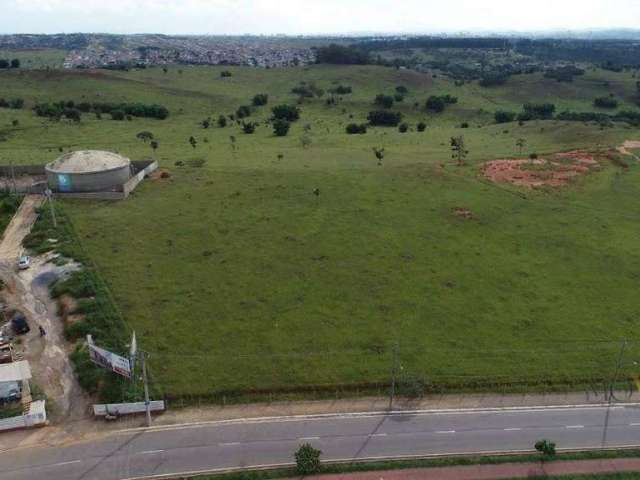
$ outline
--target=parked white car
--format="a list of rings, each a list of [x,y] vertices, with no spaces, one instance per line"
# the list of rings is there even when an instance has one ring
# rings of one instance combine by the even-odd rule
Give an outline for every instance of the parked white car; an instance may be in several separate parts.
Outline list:
[[[21,255],[18,261],[18,269],[20,270],[24,270],[29,268],[30,264],[30,257],[25,255]]]

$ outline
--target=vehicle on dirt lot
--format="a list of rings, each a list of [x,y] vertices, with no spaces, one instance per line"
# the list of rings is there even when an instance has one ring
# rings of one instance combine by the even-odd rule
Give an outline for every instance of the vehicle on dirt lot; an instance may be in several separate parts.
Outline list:
[[[0,364],[12,363],[13,361],[13,350],[11,344],[7,343],[0,343]]]
[[[16,335],[20,335],[28,333],[30,330],[26,317],[22,314],[19,313],[11,320],[12,328]]]
[[[18,269],[20,270],[24,270],[29,268],[30,264],[30,257],[25,255],[21,255],[18,261]]]

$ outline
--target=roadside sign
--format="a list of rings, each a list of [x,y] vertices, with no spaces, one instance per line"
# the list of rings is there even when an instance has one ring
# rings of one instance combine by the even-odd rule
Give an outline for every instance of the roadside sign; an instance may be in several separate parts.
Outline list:
[[[131,368],[129,359],[118,355],[94,345],[92,341],[88,341],[90,360],[99,366],[110,370],[117,374],[118,374],[127,378],[131,378]]]

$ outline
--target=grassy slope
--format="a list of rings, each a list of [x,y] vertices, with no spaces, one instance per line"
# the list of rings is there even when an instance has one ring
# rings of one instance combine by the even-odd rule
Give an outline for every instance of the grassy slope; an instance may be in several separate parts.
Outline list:
[[[159,159],[173,177],[143,184],[130,200],[116,204],[73,202],[66,206],[87,249],[104,274],[130,324],[136,328],[145,348],[156,353],[151,366],[167,392],[205,395],[219,390],[388,382],[392,342],[399,341],[402,374],[423,376],[442,383],[578,381],[611,373],[621,338],[634,339],[640,249],[636,240],[639,167],[624,172],[613,165],[561,192],[515,194],[513,189],[486,184],[477,175],[482,160],[514,155],[516,138],[527,138],[527,151],[545,152],[609,145],[640,136],[638,130],[556,122],[533,122],[524,126],[489,124],[495,108],[517,109],[525,101],[554,101],[560,109],[591,111],[590,99],[614,90],[623,100],[632,95],[634,84],[630,75],[592,72],[568,85],[534,76],[517,77],[502,88],[456,87],[443,78],[432,79],[412,72],[370,67],[315,67],[305,70],[261,70],[234,68],[231,79],[219,79],[220,68],[183,68],[183,72],[154,69],[124,73],[46,72],[0,74],[8,96],[24,96],[27,100],[92,99],[160,102],[172,110],[170,120],[99,121],[87,116],[80,126],[44,122],[27,112],[0,110],[0,126],[18,117],[21,125],[0,148],[0,164],[11,158],[23,163],[44,162],[56,156],[58,148],[112,148],[138,160],[151,154],[149,147],[135,139],[136,132],[150,129],[160,140]],[[335,109],[318,102],[302,105],[303,116],[287,138],[274,138],[264,125],[251,137],[234,128],[204,130],[197,125],[205,116],[232,112],[258,92],[270,93],[270,104],[292,100],[289,90],[301,79],[328,89],[334,81],[352,85],[356,92]],[[426,133],[399,134],[395,129],[373,129],[365,136],[345,136],[344,124],[364,120],[376,92],[390,92],[401,83],[412,91],[401,108],[412,124],[424,118],[430,126]],[[438,92],[459,95],[460,103],[438,117],[414,109],[412,104]],[[448,137],[464,133],[470,151],[470,165],[460,169],[449,164]],[[303,124],[311,123],[313,146],[305,151],[299,147]],[[175,160],[207,159],[205,168],[173,167]],[[456,206],[472,209],[475,220],[461,220],[451,213]],[[376,166],[371,147],[384,146],[387,153],[382,166]],[[191,134],[200,141],[195,151],[186,142]],[[237,136],[238,151],[232,152],[228,136]],[[455,128],[462,121],[470,121],[471,129]],[[254,117],[265,119],[269,110],[264,108]],[[319,199],[310,192],[321,189]]]

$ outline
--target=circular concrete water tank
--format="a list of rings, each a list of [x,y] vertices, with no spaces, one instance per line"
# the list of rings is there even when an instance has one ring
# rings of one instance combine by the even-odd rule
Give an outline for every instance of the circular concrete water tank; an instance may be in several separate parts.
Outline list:
[[[56,192],[89,192],[112,191],[117,190],[131,178],[131,161],[127,158],[111,152],[87,150],[67,153],[45,167],[49,188]]]

